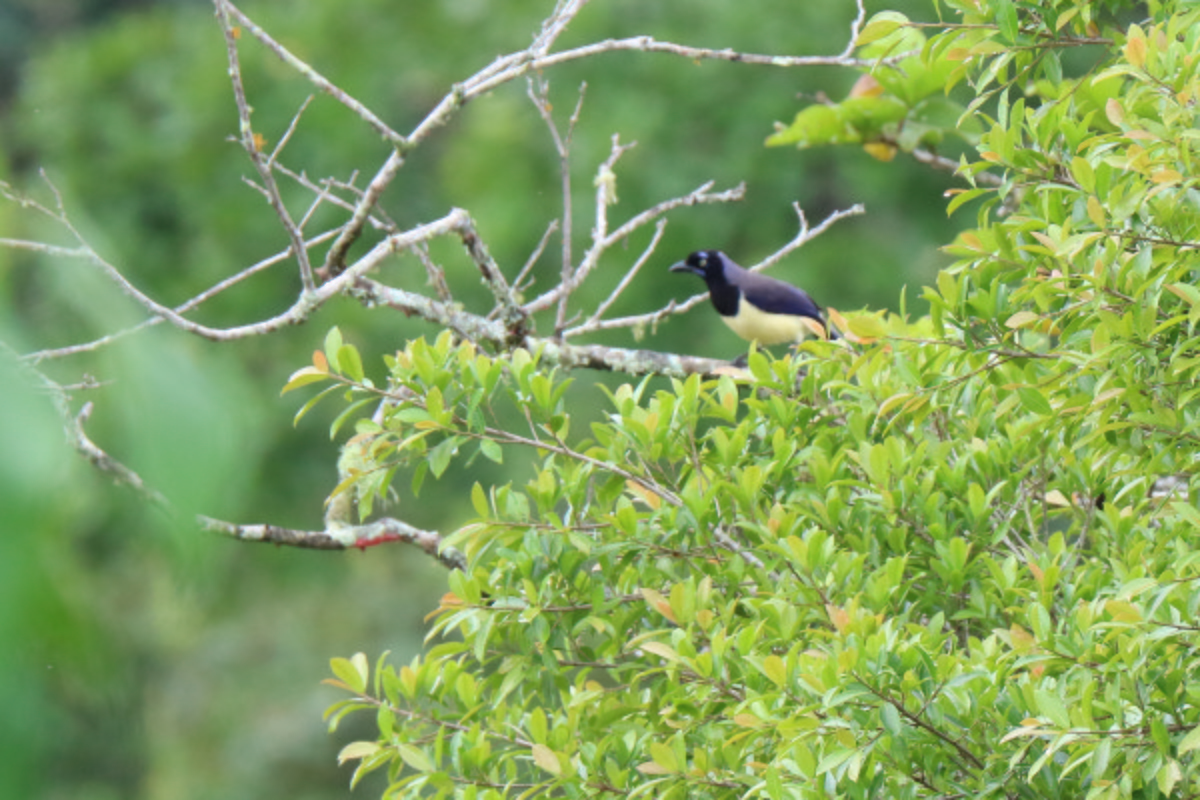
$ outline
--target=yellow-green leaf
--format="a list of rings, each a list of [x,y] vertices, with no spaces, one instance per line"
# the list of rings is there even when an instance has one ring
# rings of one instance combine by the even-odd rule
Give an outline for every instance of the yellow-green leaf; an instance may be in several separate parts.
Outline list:
[[[856,46],[862,46],[878,40],[892,33],[903,25],[903,21],[891,18],[874,18],[864,26],[855,42]]]
[[[652,589],[643,587],[641,590],[641,594],[650,606],[668,619],[673,623],[677,623],[669,602],[662,594]]]
[[[679,772],[679,766],[674,751],[670,746],[661,742],[651,742],[649,746],[650,754],[654,762],[669,774]]]
[[[369,665],[365,653],[359,652],[349,659],[343,658],[333,658],[330,663],[332,672],[340,679],[353,691],[360,694],[365,693],[369,672]]]
[[[348,744],[340,750],[337,759],[339,765],[343,765],[346,761],[360,759],[374,754],[380,750],[380,746],[378,742],[372,741],[358,741]]]
[[[680,662],[681,658],[677,652],[669,645],[665,643],[656,641],[650,641],[642,644],[640,649],[652,654],[666,659],[673,662]]]
[[[1023,406],[1028,410],[1038,415],[1047,416],[1054,412],[1050,404],[1042,394],[1036,388],[1025,386],[1017,387],[1017,393]]]
[[[434,768],[433,764],[425,752],[407,743],[398,743],[395,746],[399,755],[406,764],[416,771],[424,773],[432,772]]]
[[[772,654],[764,658],[763,668],[764,674],[773,682],[778,686],[783,687],[787,681],[786,667],[782,659],[778,655]]]
[[[299,369],[290,376],[281,391],[281,395],[298,388],[330,378],[328,373],[311,366]]]
[[[535,763],[544,770],[556,776],[561,774],[561,765],[557,756],[553,750],[544,744],[534,744],[532,747],[532,755]]]
[[[862,339],[871,340],[880,338],[886,335],[886,330],[881,322],[877,317],[870,315],[859,315],[850,319],[849,324],[850,331],[856,336]]]
[[[1005,323],[1006,327],[1013,329],[1024,327],[1034,322],[1039,318],[1036,313],[1029,311],[1018,311],[1010,316]]]
[[[1200,748],[1200,726],[1197,726],[1187,733],[1179,743],[1177,752],[1180,757],[1195,749]]]
[[[884,402],[880,404],[878,412],[879,416],[885,416],[893,410],[898,405],[905,402],[912,396],[912,392],[902,392],[893,395],[884,400]]]
[[[1135,24],[1130,27],[1127,40],[1123,51],[1126,58],[1129,63],[1136,67],[1141,67],[1145,65],[1146,47],[1146,42],[1145,35],[1139,26]]]
[[[1039,712],[1050,719],[1052,723],[1065,730],[1071,726],[1069,715],[1062,699],[1046,690],[1036,689],[1034,693]]]
[[[357,349],[352,345],[342,345],[338,351],[338,362],[341,372],[348,378],[357,383],[362,383],[364,378],[364,372],[361,357]]]
[[[1105,109],[1108,120],[1114,125],[1119,127],[1124,122],[1124,110],[1120,102],[1115,98],[1110,98],[1106,103]]]

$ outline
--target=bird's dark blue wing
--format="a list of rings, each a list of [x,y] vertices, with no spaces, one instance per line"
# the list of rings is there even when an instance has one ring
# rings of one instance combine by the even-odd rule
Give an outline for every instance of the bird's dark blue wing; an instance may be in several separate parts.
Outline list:
[[[823,322],[820,308],[806,292],[784,282],[756,273],[744,272],[737,278],[737,284],[745,299],[763,312],[777,314],[785,314],[808,317]]]

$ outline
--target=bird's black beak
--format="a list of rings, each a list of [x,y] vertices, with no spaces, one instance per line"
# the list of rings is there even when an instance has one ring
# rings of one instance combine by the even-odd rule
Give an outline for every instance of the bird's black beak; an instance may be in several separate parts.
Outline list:
[[[672,265],[668,270],[672,272],[690,272],[699,275],[703,277],[704,273],[702,269],[688,264],[686,261],[681,261]]]

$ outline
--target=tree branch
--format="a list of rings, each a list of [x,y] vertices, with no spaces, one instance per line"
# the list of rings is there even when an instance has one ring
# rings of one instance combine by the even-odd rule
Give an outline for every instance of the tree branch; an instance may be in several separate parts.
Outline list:
[[[398,542],[416,545],[448,569],[466,570],[466,557],[453,547],[441,547],[441,537],[438,533],[417,528],[395,518],[382,518],[366,524],[333,526],[317,531],[291,529],[270,525],[240,525],[199,515],[198,521],[204,529],[230,537],[239,541],[267,543],[305,549],[332,550],[361,549]]]

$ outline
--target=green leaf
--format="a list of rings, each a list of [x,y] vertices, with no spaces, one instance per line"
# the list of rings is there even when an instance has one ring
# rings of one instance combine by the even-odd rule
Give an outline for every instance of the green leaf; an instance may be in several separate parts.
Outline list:
[[[560,775],[562,770],[558,757],[554,751],[545,745],[540,743],[532,745],[532,754],[534,762],[542,769],[556,776]]]
[[[1036,689],[1034,694],[1036,699],[1039,712],[1050,719],[1053,724],[1062,729],[1069,729],[1071,725],[1070,718],[1062,699],[1046,690]]]
[[[678,773],[679,769],[679,765],[673,749],[668,745],[658,741],[654,741],[649,744],[649,749],[652,761],[668,774]]]
[[[860,47],[878,40],[892,33],[907,23],[908,19],[898,12],[883,12],[874,16],[861,30],[855,42],[856,46]]]
[[[1182,756],[1200,747],[1200,726],[1197,726],[1188,732],[1179,743],[1177,753],[1178,756]]]
[[[298,410],[293,419],[293,426],[297,425],[303,417],[325,397],[336,390],[340,388],[340,385],[335,384],[327,387],[310,399]]]
[[[376,398],[372,397],[368,397],[359,400],[351,404],[338,415],[331,424],[330,433],[330,439],[336,438],[341,427],[366,405],[377,402]]]
[[[396,743],[394,746],[403,761],[410,767],[420,773],[429,773],[434,771],[434,766],[432,762],[424,751],[406,743]]]
[[[903,725],[898,709],[891,703],[885,703],[881,708],[881,721],[885,730],[894,736],[900,736],[903,730]]]
[[[1163,797],[1170,797],[1175,787],[1182,778],[1183,774],[1179,764],[1173,759],[1167,759],[1165,763],[1160,767],[1155,776],[1157,785]]]
[[[479,446],[483,455],[496,464],[503,464],[503,449],[495,440],[489,439],[481,439]]]
[[[381,748],[378,742],[374,741],[357,741],[346,745],[338,752],[337,761],[340,766],[349,760],[358,760],[377,753]]]
[[[850,318],[849,323],[850,332],[861,339],[868,340],[873,340],[885,337],[887,332],[882,322],[875,315],[861,314]]]
[[[344,370],[340,367],[339,354],[343,344],[342,336],[338,327],[334,326],[327,333],[324,343],[324,352],[330,369],[334,372],[340,373]]]
[[[997,23],[1002,37],[1008,44],[1016,44],[1019,36],[1019,24],[1016,6],[1013,0],[993,0],[993,7]]]
[[[435,478],[440,478],[447,468],[460,443],[457,437],[449,437],[430,450],[426,458],[430,470]]]
[[[357,383],[362,383],[365,378],[361,357],[357,349],[353,345],[345,344],[338,348],[338,359],[336,363],[340,366],[340,371],[344,376]]]
[[[814,104],[800,111],[790,125],[767,137],[765,144],[769,147],[793,144],[800,148],[822,145],[851,143],[861,141],[859,135],[848,126],[839,111],[834,107],[822,104]]]
[[[778,655],[772,654],[764,658],[763,667],[763,672],[771,681],[781,688],[785,686],[787,682],[787,672],[786,667],[782,659]]]
[[[348,659],[344,658],[333,658],[330,663],[332,672],[356,694],[365,694],[367,685],[369,673],[369,666],[366,655],[360,652]]]
[[[477,515],[482,518],[488,518],[490,510],[485,491],[479,482],[475,482],[472,487],[471,493],[472,505]]]
[[[1033,387],[1027,386],[1017,387],[1017,393],[1022,403],[1028,411],[1043,416],[1050,416],[1053,412],[1053,408],[1040,391]]]
[[[291,375],[280,393],[281,395],[298,388],[314,383],[329,379],[330,375],[326,372],[310,366],[302,368]]]

